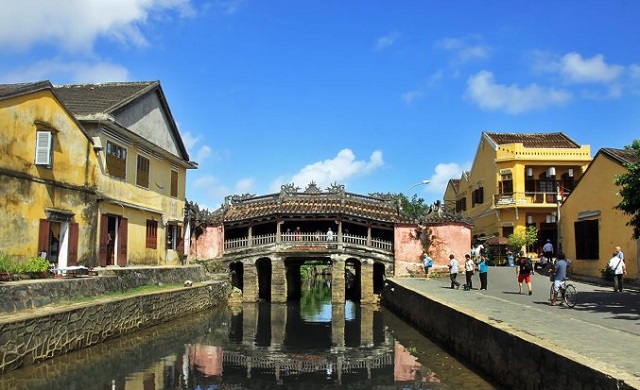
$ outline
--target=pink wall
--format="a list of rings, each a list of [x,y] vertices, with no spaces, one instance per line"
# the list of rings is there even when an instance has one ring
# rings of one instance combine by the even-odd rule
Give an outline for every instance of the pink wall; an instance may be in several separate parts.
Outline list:
[[[224,234],[222,225],[214,225],[212,226],[208,226],[204,229],[204,233],[200,235],[197,239],[192,234],[190,252],[188,256],[188,260],[207,260],[217,258],[221,258],[223,254],[224,244]]]
[[[443,267],[447,265],[449,261],[449,254],[453,254],[460,260],[466,254],[470,252],[471,242],[471,227],[465,224],[459,223],[452,223],[445,225],[435,225],[429,226],[432,232],[432,245],[430,249],[430,254],[434,261],[434,268]],[[397,225],[394,232],[395,246],[395,276],[407,276],[412,271],[423,272],[421,256],[423,248],[416,232],[417,225],[413,224],[411,225]]]

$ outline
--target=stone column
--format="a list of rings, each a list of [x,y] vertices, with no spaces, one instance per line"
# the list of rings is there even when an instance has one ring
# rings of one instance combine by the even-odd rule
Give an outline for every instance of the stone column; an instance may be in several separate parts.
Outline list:
[[[377,302],[375,295],[374,297],[373,279],[373,261],[370,259],[362,259],[361,264],[360,272],[361,298],[361,304],[373,304]]]
[[[335,301],[332,305],[332,319],[331,323],[332,329],[332,347],[340,349],[345,347],[345,308],[344,303],[335,303]]]
[[[257,316],[258,314],[257,305],[253,304],[244,304],[243,307],[242,317],[243,335],[243,344],[250,346],[254,346],[257,332]]]
[[[370,305],[360,305],[361,339],[361,347],[368,347],[373,346],[374,330],[373,328],[374,324],[374,313],[376,306]]]
[[[271,303],[285,303],[287,300],[287,290],[286,269],[283,257],[276,256],[271,258],[271,267],[272,271],[271,280]]]
[[[367,229],[367,246],[370,247],[372,246],[372,230],[370,226]]]
[[[248,230],[247,245],[252,248],[253,244],[252,226],[249,226]]]
[[[283,345],[286,332],[287,314],[287,304],[271,304],[271,348],[275,351],[280,351]]]
[[[255,260],[248,260],[243,262],[243,302],[257,302],[259,297],[258,296],[258,284],[257,271],[255,263]]]
[[[331,284],[332,294],[332,302],[334,305],[339,304],[345,304],[345,263],[343,258],[339,255],[331,255],[332,269],[332,280]]]

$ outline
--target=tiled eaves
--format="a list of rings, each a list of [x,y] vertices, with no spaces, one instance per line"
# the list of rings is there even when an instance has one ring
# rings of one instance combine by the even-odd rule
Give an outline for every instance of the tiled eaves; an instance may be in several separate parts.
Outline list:
[[[99,113],[111,113],[142,95],[159,84],[156,80],[149,82],[124,82],[93,84],[80,84],[58,85],[54,86],[56,93],[69,109],[77,115],[81,115]]]
[[[485,133],[496,145],[501,145],[521,143],[526,148],[580,148],[580,145],[561,132],[545,133],[507,133],[485,132]]]
[[[621,164],[635,164],[640,163],[640,155],[637,151],[630,149],[601,148],[600,152],[608,156],[616,161]]]

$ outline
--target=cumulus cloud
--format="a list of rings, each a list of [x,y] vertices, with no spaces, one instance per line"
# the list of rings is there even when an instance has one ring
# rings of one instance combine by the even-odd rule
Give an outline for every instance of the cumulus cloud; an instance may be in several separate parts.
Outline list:
[[[610,83],[618,79],[624,70],[624,67],[619,65],[611,65],[606,63],[603,55],[598,54],[590,58],[584,58],[578,53],[572,52],[566,54],[560,58],[547,64],[547,71],[560,73],[565,79],[565,81],[572,83]]]
[[[474,37],[471,37],[469,38],[445,38],[436,43],[436,47],[455,53],[455,62],[462,63],[477,59],[484,59],[490,57],[490,48],[485,45],[469,42],[478,38]]]
[[[368,161],[362,160],[356,160],[356,156],[351,149],[346,148],[339,151],[337,155],[333,158],[313,163],[304,167],[297,173],[290,177],[284,176],[279,177],[274,180],[271,185],[271,190],[275,192],[280,190],[280,185],[288,183],[293,183],[298,187],[303,188],[313,181],[321,188],[326,188],[332,183],[337,182],[343,184],[352,178],[367,175],[384,165],[383,156],[382,151],[374,151],[370,156]]]
[[[37,62],[26,67],[17,69],[2,76],[0,79],[3,83],[17,83],[38,80],[68,80],[69,83],[93,83],[115,81],[125,81],[129,80],[129,73],[127,69],[119,65],[105,62],[90,63],[82,62],[66,62],[56,59],[50,59]]]
[[[237,182],[235,186],[236,190],[236,192],[240,194],[247,193],[251,192],[255,185],[255,179],[253,178],[243,178]]]
[[[443,195],[450,179],[460,179],[463,170],[470,170],[471,162],[461,163],[452,162],[450,163],[440,163],[436,165],[434,172],[430,179],[430,182],[426,189],[430,192]]]
[[[391,32],[385,36],[378,38],[376,42],[376,50],[382,50],[387,48],[391,46],[396,42],[400,35],[399,33],[395,32]]]
[[[21,51],[26,50],[38,43],[50,44],[69,52],[78,52],[91,51],[96,37],[104,37],[135,46],[143,46],[147,43],[141,28],[149,18],[164,17],[175,12],[181,17],[194,15],[189,0],[92,0],[89,6],[85,0],[68,0],[61,2],[46,0],[24,0],[22,1],[3,1],[0,17],[0,47]],[[25,13],[27,9],[38,11]]]
[[[485,110],[502,110],[511,114],[518,114],[533,110],[540,109],[550,106],[556,106],[561,105],[567,102],[571,99],[571,94],[563,90],[551,88],[544,88],[534,84],[525,87],[521,87],[516,85],[507,85],[497,84],[494,79],[494,75],[488,71],[482,71],[468,78],[467,85],[466,96],[472,101]]]

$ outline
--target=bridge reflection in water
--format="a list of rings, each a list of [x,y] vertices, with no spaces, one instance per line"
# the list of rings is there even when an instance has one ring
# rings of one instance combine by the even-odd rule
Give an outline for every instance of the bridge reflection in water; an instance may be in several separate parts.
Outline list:
[[[492,385],[389,312],[375,305],[359,305],[348,302],[344,305],[332,305],[329,287],[323,282],[306,284],[300,301],[283,304],[262,303],[220,308],[146,330],[0,376],[0,389],[100,389],[123,390],[196,389],[340,389],[438,389],[442,388],[495,389]]]

